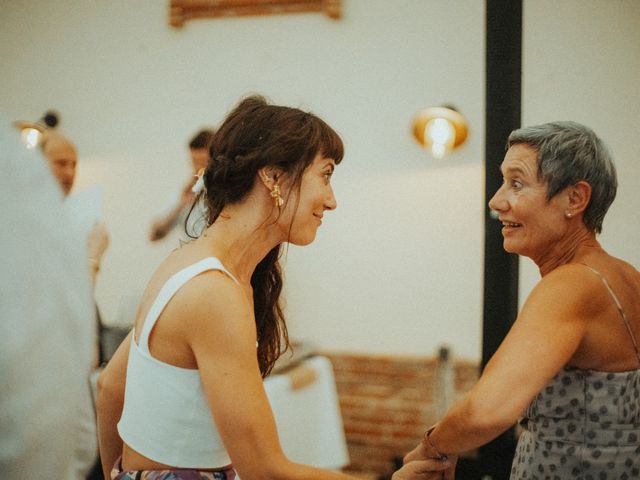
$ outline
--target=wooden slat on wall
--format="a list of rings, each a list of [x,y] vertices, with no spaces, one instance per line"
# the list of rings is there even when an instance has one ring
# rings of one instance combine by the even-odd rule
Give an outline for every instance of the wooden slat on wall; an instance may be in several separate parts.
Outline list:
[[[341,19],[341,0],[170,0],[169,13],[169,24],[175,27],[181,27],[185,21],[197,18],[216,18],[233,16],[264,15],[288,13],[315,12],[323,13],[333,19]]]

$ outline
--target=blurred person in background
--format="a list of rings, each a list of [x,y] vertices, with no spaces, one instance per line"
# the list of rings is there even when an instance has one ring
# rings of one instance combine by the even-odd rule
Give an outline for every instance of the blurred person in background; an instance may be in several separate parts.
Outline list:
[[[49,129],[43,136],[41,148],[52,172],[59,185],[68,208],[68,204],[75,181],[78,161],[77,147],[65,136]],[[98,454],[95,410],[92,403],[83,404],[80,415],[82,419],[76,444],[75,473],[71,475],[70,480],[83,479],[94,476],[96,472],[100,472]],[[78,250],[77,254],[84,254],[89,269],[92,286],[94,290],[98,273],[101,267],[103,256],[109,244],[109,238],[104,222],[99,219],[90,226],[88,232],[78,224],[72,225],[74,233],[81,238],[86,235],[85,244],[87,248]],[[103,326],[98,308],[94,301],[95,314],[87,318],[87,322],[95,322],[96,330],[94,354],[89,366],[93,372],[104,360],[100,340],[102,336]],[[75,220],[73,212],[69,211],[72,221]]]
[[[75,472],[76,445],[81,421],[78,413],[91,402],[88,380],[95,336],[94,308],[86,256],[78,254],[85,251],[85,240],[74,234],[72,224],[58,187],[38,150],[27,150],[19,140],[19,135],[5,116],[0,115],[0,224],[0,247],[0,381],[0,479],[79,479]]]
[[[189,141],[189,149],[193,174],[184,185],[177,200],[166,213],[153,221],[150,231],[149,237],[152,242],[160,240],[166,237],[174,228],[182,226],[183,229],[188,216],[197,224],[186,228],[188,235],[197,236],[202,228],[198,228],[197,222],[202,217],[198,215],[189,216],[188,215],[194,203],[195,195],[192,190],[196,175],[200,172],[207,166],[209,155],[209,146],[215,133],[213,129],[202,129]]]
[[[48,131],[43,137],[41,148],[58,183],[65,198],[69,196],[75,182],[78,159],[77,150],[74,144],[66,137],[56,132]],[[96,277],[101,265],[102,257],[109,244],[109,237],[103,221],[96,221],[88,233],[87,244],[87,256],[93,284],[95,285]]]

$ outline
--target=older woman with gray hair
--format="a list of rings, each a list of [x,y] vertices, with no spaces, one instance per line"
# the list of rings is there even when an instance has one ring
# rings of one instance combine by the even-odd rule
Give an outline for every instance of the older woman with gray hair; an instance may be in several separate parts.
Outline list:
[[[421,458],[450,458],[488,442],[519,421],[523,428],[512,467],[511,479],[616,479],[640,477],[640,354],[637,340],[640,336],[640,273],[631,265],[606,253],[596,238],[601,231],[604,217],[616,194],[617,185],[616,172],[607,148],[591,129],[573,122],[557,122],[515,130],[509,137],[507,153],[501,166],[504,182],[489,203],[503,225],[504,247],[506,251],[529,257],[537,264],[542,277],[527,299],[511,329],[474,387],[450,409],[441,421],[427,431],[420,444],[405,457],[405,461]],[[453,478],[453,469],[448,469],[443,478]]]

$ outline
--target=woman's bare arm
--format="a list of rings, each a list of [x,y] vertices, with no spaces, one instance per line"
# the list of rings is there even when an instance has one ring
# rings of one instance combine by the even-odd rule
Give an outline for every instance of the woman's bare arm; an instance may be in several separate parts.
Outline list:
[[[117,431],[117,423],[121,416],[124,403],[124,397],[127,363],[132,333],[130,332],[118,348],[98,379],[98,391],[96,404],[98,440],[103,471],[105,478],[110,478],[110,472],[116,460],[122,453],[123,443]]]
[[[313,479],[342,480],[355,479],[347,475],[293,463],[283,453],[277,433],[275,420],[263,384],[259,369],[256,352],[256,330],[252,306],[242,289],[229,278],[218,273],[202,275],[190,284],[189,292],[184,291],[180,300],[184,306],[183,310],[186,339],[194,354],[200,373],[204,390],[222,439],[236,470],[243,480],[260,479]]]
[[[219,430],[236,469],[243,479],[299,479],[356,480],[345,474],[294,463],[287,459],[280,446],[274,419],[259,371],[256,352],[256,331],[252,307],[238,286],[225,276],[218,273],[208,273],[195,278],[176,300],[181,303],[174,309],[181,312],[181,330],[191,347]],[[99,443],[104,476],[108,478],[115,461],[122,453],[123,443],[117,431],[117,424],[122,414],[128,356],[132,334],[128,334],[99,378],[97,406]],[[409,463],[393,475],[394,480],[412,480],[437,478],[448,465],[438,461],[429,460]]]
[[[578,349],[584,337],[589,320],[607,305],[607,300],[597,278],[585,276],[581,266],[570,265],[560,268],[543,278],[531,293],[516,321],[497,351],[491,359],[478,382],[463,399],[454,404],[431,434],[430,439],[440,452],[456,454],[475,448],[493,439],[513,425],[528,405],[557,372],[567,365]],[[426,451],[422,443],[405,458],[409,460],[423,457]]]

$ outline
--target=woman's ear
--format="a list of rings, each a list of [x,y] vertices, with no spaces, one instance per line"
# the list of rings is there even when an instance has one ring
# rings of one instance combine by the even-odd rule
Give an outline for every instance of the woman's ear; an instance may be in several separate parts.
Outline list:
[[[589,204],[592,191],[591,185],[585,181],[580,181],[569,187],[568,196],[569,194],[569,207],[568,211],[573,216],[584,211]]]
[[[277,167],[271,166],[267,166],[258,170],[258,175],[260,179],[267,188],[271,191],[278,182],[281,175],[281,171]]]
[[[273,172],[272,174],[273,167],[264,167],[258,170],[258,175],[263,184],[270,190],[273,188],[274,183]]]

